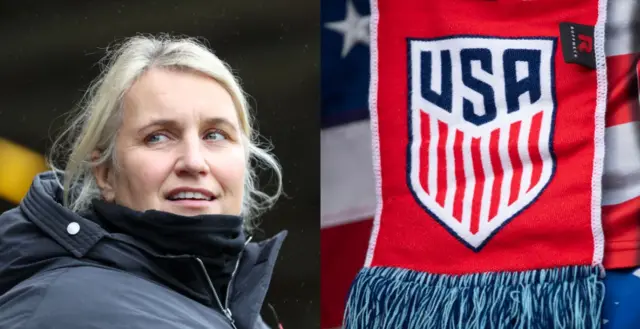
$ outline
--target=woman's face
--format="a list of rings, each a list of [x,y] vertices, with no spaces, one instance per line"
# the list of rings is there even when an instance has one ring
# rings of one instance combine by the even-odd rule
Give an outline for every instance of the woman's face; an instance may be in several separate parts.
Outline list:
[[[197,73],[154,68],[143,75],[131,88],[124,98],[123,119],[116,140],[117,167],[100,166],[96,169],[95,174],[105,199],[139,211],[153,209],[188,216],[203,214],[240,214],[244,189],[246,155],[240,138],[241,131],[236,110],[230,94],[215,80]]]

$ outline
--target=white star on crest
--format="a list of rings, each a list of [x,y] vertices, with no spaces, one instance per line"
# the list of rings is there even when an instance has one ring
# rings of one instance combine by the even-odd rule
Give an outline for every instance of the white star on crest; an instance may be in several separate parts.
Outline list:
[[[368,46],[370,42],[369,31],[369,20],[370,16],[363,16],[359,14],[351,1],[347,0],[346,3],[346,17],[341,21],[330,22],[325,24],[325,27],[334,31],[342,34],[344,38],[341,56],[346,57],[353,47],[358,43]]]

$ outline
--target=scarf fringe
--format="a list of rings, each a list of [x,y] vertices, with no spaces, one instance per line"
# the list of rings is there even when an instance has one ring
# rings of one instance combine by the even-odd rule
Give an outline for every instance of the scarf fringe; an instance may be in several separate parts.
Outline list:
[[[374,267],[362,269],[351,286],[344,318],[344,329],[412,329],[416,328],[453,329],[547,329],[551,328],[574,329],[597,329],[601,327],[601,313],[604,296],[604,284],[600,276],[601,268],[589,266],[570,266],[566,267],[518,272],[483,273],[464,275],[439,275],[398,268]]]

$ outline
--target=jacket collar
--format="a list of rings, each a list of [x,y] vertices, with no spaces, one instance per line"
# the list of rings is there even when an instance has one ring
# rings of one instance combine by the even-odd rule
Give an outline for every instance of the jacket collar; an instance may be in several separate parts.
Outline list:
[[[97,243],[109,233],[97,224],[62,206],[62,189],[58,186],[53,172],[49,171],[36,176],[27,194],[20,204],[21,209],[31,221],[74,256],[78,258],[84,257],[87,252]]]

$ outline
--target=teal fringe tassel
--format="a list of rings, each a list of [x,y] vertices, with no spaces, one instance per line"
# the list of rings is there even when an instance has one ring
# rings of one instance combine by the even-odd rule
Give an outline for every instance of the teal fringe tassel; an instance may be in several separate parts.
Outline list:
[[[349,292],[343,325],[344,329],[533,329],[601,329],[601,311],[604,298],[604,283],[600,277],[602,269],[590,266],[570,266],[560,268],[518,272],[483,273],[464,275],[438,275],[397,268],[380,267],[364,268],[356,277]]]

